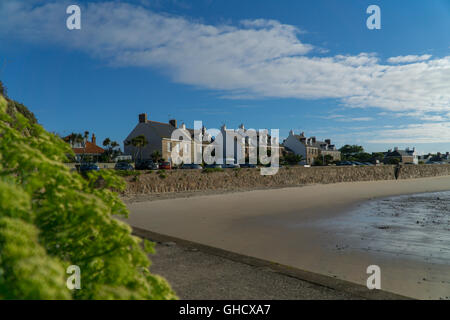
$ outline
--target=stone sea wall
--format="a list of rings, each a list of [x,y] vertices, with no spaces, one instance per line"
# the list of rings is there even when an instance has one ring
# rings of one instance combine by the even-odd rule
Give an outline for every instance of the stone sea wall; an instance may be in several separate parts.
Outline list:
[[[396,171],[399,179],[406,179],[450,175],[450,165],[405,165],[399,169],[394,166],[388,165],[384,166],[350,167],[282,167],[277,174],[272,176],[262,176],[259,169],[226,169],[221,172],[202,172],[202,170],[173,170],[162,173],[154,172],[142,174],[136,177],[127,177],[127,189],[124,194],[138,194],[195,191],[208,190],[225,190],[269,188],[298,186],[310,184],[323,184],[345,182],[386,180],[396,180]]]

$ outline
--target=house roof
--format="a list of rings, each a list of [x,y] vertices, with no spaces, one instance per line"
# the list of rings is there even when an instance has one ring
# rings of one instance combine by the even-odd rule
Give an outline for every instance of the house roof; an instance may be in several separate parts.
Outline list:
[[[308,147],[311,147],[321,149],[327,151],[339,151],[335,149],[335,145],[332,144],[330,145],[323,141],[316,140],[316,142],[310,142],[310,144],[304,144]],[[306,141],[311,138],[307,138],[304,134],[297,135],[299,134],[294,134],[294,137],[301,142],[301,139],[307,139],[304,141]],[[324,148],[328,145],[331,148],[329,149]]]
[[[155,135],[160,137],[162,139],[171,139],[172,137],[172,133],[177,129],[181,129],[181,127],[177,128],[172,125],[169,123],[158,122],[158,121],[147,120],[146,122],[142,123],[138,123],[138,126],[143,126],[146,133],[146,134],[151,133]],[[185,129],[190,133],[191,137],[192,138],[194,134],[194,130],[193,129],[189,129]],[[128,141],[134,136],[132,131],[128,136],[125,141]]]
[[[85,148],[72,148],[75,154],[102,154],[106,151],[104,149],[88,141],[86,141],[85,144]]]
[[[413,151],[399,150],[394,150],[394,151],[386,153],[386,157],[398,156],[405,157],[409,157],[413,156]]]

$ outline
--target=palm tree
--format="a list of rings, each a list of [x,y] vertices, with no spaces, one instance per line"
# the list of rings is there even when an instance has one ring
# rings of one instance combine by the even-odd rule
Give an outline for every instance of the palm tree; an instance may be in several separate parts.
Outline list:
[[[106,138],[103,142],[103,145],[104,147],[108,147],[111,143],[111,142],[110,138]]]
[[[137,149],[135,153],[135,160],[139,155],[139,160],[142,160],[142,148],[144,148],[148,143],[148,142],[144,135],[140,135],[131,139],[131,141],[126,141],[125,143],[126,145],[130,145],[130,144],[136,148]]]
[[[119,147],[119,145],[116,141],[112,141],[110,145],[111,145],[112,149],[114,149],[118,147]]]

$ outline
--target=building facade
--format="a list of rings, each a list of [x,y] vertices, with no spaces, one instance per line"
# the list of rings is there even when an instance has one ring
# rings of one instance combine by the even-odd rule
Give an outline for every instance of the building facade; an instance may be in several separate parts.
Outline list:
[[[392,164],[396,162],[404,164],[418,164],[419,162],[419,157],[417,153],[416,152],[415,148],[409,149],[411,148],[406,148],[405,150],[401,150],[397,147],[395,147],[394,150],[389,150],[385,154],[383,161],[386,164]]]
[[[288,137],[283,141],[283,146],[290,150],[296,154],[302,156],[306,164],[314,164],[315,160],[320,157],[331,156],[333,160],[331,161],[341,161],[341,152],[336,149],[335,145],[331,144],[331,140],[327,139],[324,141],[320,141],[315,138],[317,137],[306,137],[304,133],[299,134],[295,134],[293,130],[291,130]]]

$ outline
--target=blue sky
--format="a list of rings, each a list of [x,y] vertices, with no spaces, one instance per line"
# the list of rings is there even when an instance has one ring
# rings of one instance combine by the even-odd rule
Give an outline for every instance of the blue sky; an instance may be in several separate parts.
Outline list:
[[[280,128],[280,136],[286,136],[291,129],[321,138],[330,138],[337,144],[361,144],[369,151],[379,151],[395,147],[415,147],[421,152],[450,151],[450,2],[446,0],[423,1],[419,0],[373,1],[358,0],[272,1],[199,0],[194,2],[180,0],[80,1],[2,0],[0,8],[0,77],[7,85],[10,96],[30,107],[46,129],[63,134],[86,131],[95,132],[99,140],[109,137],[121,143],[137,122],[137,113],[148,112],[150,120],[165,121],[172,117],[193,127],[193,120],[201,120],[209,128],[218,128],[224,123],[235,128],[242,122],[248,128]],[[65,9],[70,4],[78,4],[82,11],[82,30],[67,31]],[[369,30],[366,26],[366,7],[375,3],[381,7],[381,30]]]

